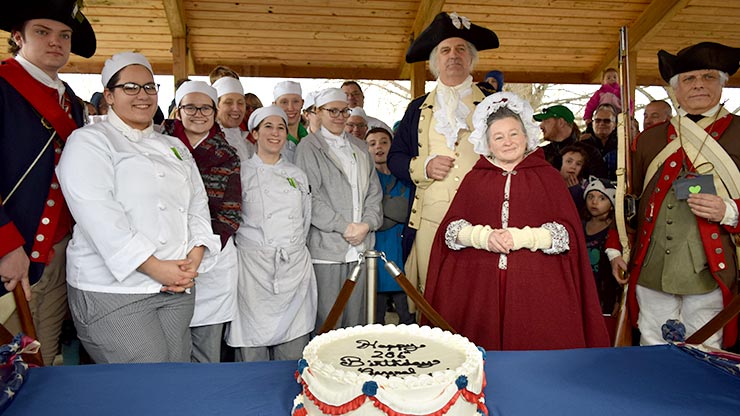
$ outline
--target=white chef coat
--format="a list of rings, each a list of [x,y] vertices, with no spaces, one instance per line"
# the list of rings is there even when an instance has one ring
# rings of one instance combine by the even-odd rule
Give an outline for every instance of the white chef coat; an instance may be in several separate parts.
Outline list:
[[[235,148],[239,157],[241,162],[243,163],[250,158],[255,152],[255,148],[253,144],[246,139],[248,132],[242,131],[239,127],[229,128],[221,127],[224,133],[224,136],[229,145]]]
[[[67,249],[67,280],[70,285],[81,290],[108,293],[158,293],[163,285],[136,269],[152,254],[160,260],[184,259],[192,247],[204,245],[206,249],[198,272],[205,272],[214,265],[220,250],[220,238],[212,232],[207,198],[200,174],[190,153],[180,140],[155,132],[151,126],[142,131],[130,128],[111,109],[106,121],[86,126],[74,131],[68,140],[56,171],[67,203],[76,222],[72,239]]]
[[[275,165],[265,164],[256,154],[242,165],[243,202],[242,207],[243,223],[237,231],[236,240],[239,263],[238,312],[228,331],[227,342],[231,347],[271,346],[286,342],[311,332],[314,327],[317,308],[316,280],[306,243],[311,217],[311,198],[305,173],[282,157]]]

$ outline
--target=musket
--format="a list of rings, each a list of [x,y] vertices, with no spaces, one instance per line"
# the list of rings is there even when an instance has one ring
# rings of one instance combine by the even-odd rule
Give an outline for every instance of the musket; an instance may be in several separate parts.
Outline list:
[[[628,36],[627,27],[623,26],[620,30],[619,57],[619,68],[622,108],[622,112],[618,115],[618,142],[616,203],[615,214],[617,229],[622,250],[622,256],[625,262],[629,262],[630,254],[630,244],[627,230],[626,219],[634,216],[634,203],[627,207],[625,205],[625,197],[632,194],[630,149],[632,141],[630,102],[631,90],[629,72]],[[629,283],[623,285],[623,289],[619,307],[614,345],[615,347],[632,345],[631,327],[627,302]]]

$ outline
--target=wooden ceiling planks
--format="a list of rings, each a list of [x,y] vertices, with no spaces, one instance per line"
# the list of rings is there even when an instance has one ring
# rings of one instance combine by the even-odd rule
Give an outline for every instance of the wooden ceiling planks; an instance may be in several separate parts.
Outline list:
[[[85,12],[95,29],[98,39],[98,52],[91,60],[73,56],[64,71],[99,73],[106,58],[125,49],[139,51],[147,55],[158,73],[206,74],[217,64],[229,65],[246,76],[408,79],[410,66],[404,63],[405,52],[414,32],[422,30],[440,10],[455,11],[476,23],[493,29],[500,36],[500,49],[481,52],[476,77],[493,68],[504,70],[508,82],[548,82],[569,83],[598,82],[602,69],[614,65],[620,25],[630,26],[637,84],[662,84],[657,68],[657,50],[665,49],[673,53],[693,43],[710,40],[740,47],[740,0],[449,0],[342,0],[190,0],[86,0]],[[732,85],[740,85],[740,75],[730,80]],[[431,77],[422,66],[419,73]]]

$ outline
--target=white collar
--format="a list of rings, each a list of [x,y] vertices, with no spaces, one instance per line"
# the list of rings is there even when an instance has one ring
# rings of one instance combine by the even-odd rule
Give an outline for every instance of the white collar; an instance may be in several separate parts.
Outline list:
[[[721,106],[722,108],[722,103],[719,103],[707,111],[701,114],[702,116],[707,117],[714,117],[720,109]],[[688,115],[688,114],[685,110],[680,107],[679,107],[677,111],[680,116],[684,117]]]
[[[344,133],[341,135],[336,135],[331,132],[323,126],[321,126],[321,133],[331,147],[341,148],[347,145],[347,141],[345,137],[343,137]]]
[[[63,82],[59,78],[53,79],[45,72],[22,56],[19,53],[15,58],[18,63],[36,80],[48,87],[58,91],[60,99],[60,104],[63,103],[63,98],[66,88]]]
[[[138,142],[147,137],[151,136],[154,131],[153,126],[153,122],[150,123],[148,127],[143,130],[134,129],[128,125],[116,114],[114,109],[111,107],[108,114],[107,120],[114,128],[120,132],[129,140],[133,142]]]

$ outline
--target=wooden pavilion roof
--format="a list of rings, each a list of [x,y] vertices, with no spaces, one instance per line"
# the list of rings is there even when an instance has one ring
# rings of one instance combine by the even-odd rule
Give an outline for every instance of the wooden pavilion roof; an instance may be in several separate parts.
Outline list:
[[[96,55],[89,59],[73,56],[64,72],[99,73],[106,58],[117,52],[128,50],[139,51],[149,58],[158,74],[205,75],[217,64],[227,65],[244,76],[355,79],[410,79],[411,71],[404,58],[409,42],[441,11],[453,11],[495,31],[500,39],[500,49],[480,52],[477,77],[492,69],[504,70],[507,82],[586,83],[600,82],[602,70],[615,66],[620,26],[629,26],[633,79],[640,85],[661,85],[656,54],[660,48],[674,53],[684,47],[700,41],[714,41],[740,47],[740,0],[734,0],[453,0],[168,0],[86,0],[85,12],[97,33],[98,46]],[[730,84],[740,85],[740,76],[734,76]]]

